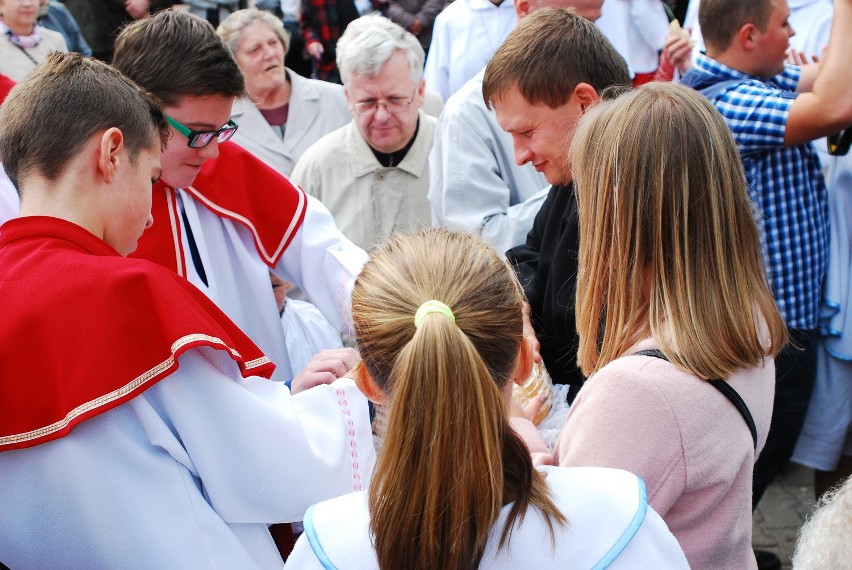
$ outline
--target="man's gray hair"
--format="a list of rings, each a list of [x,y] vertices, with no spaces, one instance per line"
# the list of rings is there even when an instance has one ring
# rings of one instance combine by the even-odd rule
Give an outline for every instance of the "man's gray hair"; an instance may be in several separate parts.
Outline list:
[[[816,570],[830,568],[849,568],[852,561],[852,476],[840,485],[825,493],[816,508],[802,528],[792,561],[793,567],[799,570]]]
[[[379,74],[384,65],[398,49],[405,53],[414,85],[419,86],[423,73],[425,54],[423,49],[416,37],[385,17],[375,14],[370,14],[352,21],[338,41],[336,49],[336,58],[343,85],[347,84],[352,74],[374,77]]]

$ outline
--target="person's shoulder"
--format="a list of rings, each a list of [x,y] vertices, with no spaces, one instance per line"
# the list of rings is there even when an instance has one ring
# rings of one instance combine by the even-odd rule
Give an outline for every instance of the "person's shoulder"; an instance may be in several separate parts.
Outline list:
[[[447,100],[444,105],[444,113],[460,115],[478,111],[487,111],[482,94],[482,89],[483,77],[481,72],[467,81],[454,93]]]
[[[46,28],[42,26],[41,29],[42,39],[52,50],[65,51],[68,49],[63,35],[59,32]]]
[[[300,158],[296,165],[304,163],[308,164],[325,163],[331,158],[335,157],[339,158],[342,150],[347,143],[354,123],[348,123],[342,127],[330,132],[320,138],[307,149]]]
[[[560,502],[565,502],[570,495],[578,494],[585,500],[597,504],[603,509],[607,504],[621,510],[625,506],[636,508],[641,501],[642,495],[645,491],[645,483],[639,476],[621,469],[602,467],[567,467],[546,466],[539,468],[545,474],[548,485]]]

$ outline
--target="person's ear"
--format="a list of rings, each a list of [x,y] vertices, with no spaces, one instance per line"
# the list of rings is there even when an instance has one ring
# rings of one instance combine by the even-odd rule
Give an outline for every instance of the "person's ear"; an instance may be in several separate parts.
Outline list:
[[[532,10],[532,2],[529,0],[515,0],[515,11],[517,20],[520,20],[526,16],[529,15]]]
[[[573,96],[580,106],[582,111],[584,112],[591,106],[599,101],[600,97],[594,87],[587,83],[581,82],[576,85],[573,92]]]
[[[533,350],[527,337],[525,335],[520,345],[515,371],[513,377],[513,382],[519,385],[524,385],[532,373],[534,363]]]
[[[733,39],[734,42],[737,42],[740,47],[748,51],[752,51],[755,47],[755,37],[759,31],[753,23],[746,23],[738,30]]]
[[[123,134],[119,128],[111,127],[101,135],[97,160],[98,169],[105,182],[110,183],[114,180],[122,159],[119,155],[124,148]]]
[[[364,365],[360,360],[352,371],[354,380],[359,390],[371,401],[376,404],[381,405],[387,401],[387,396],[383,390],[378,386]]]
[[[422,107],[425,101],[425,79],[421,79],[418,87],[416,92],[415,101],[418,107],[418,108]]]

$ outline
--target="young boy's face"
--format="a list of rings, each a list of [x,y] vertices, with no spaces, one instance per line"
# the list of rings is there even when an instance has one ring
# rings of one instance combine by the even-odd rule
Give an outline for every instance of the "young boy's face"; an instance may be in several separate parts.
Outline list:
[[[184,188],[190,186],[206,161],[218,157],[218,143],[215,137],[207,146],[200,148],[189,148],[187,138],[170,125],[171,136],[162,155],[162,179],[168,185],[175,188]],[[164,107],[165,114],[193,131],[211,131],[219,129],[229,121],[234,98],[220,95],[203,96],[183,95],[176,105]]]
[[[121,156],[124,160],[116,174],[116,182],[106,216],[104,240],[122,255],[127,255],[135,250],[139,239],[145,229],[151,226],[153,220],[151,213],[152,198],[151,187],[152,182],[159,178],[161,173],[161,153],[158,142],[140,151],[134,163],[130,161],[126,150]]]

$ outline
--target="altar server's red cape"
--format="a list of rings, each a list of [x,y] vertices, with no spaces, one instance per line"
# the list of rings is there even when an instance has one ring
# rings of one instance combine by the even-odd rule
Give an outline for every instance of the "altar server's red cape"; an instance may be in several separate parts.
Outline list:
[[[128,401],[177,370],[179,355],[194,347],[205,346],[224,351],[237,363],[242,374],[270,377],[274,366],[255,344],[199,290],[173,272],[146,261],[126,259],[99,238],[71,222],[47,217],[25,217],[12,220],[0,227],[0,386],[0,451],[28,447],[65,436],[77,424]]]
[[[271,268],[275,266],[304,219],[307,202],[305,193],[267,165],[234,143],[228,142],[219,145],[219,158],[207,161],[191,186],[184,189],[201,204],[219,217],[230,219],[248,228],[252,235],[260,258]],[[152,210],[154,225],[143,233],[136,250],[129,257],[151,260],[186,277],[186,262],[183,252],[183,240],[175,190],[159,181],[153,188]]]

